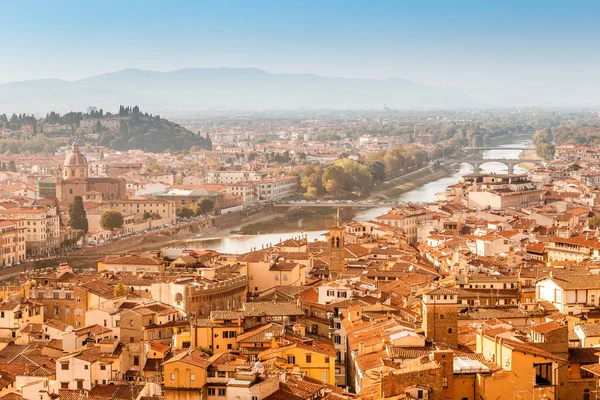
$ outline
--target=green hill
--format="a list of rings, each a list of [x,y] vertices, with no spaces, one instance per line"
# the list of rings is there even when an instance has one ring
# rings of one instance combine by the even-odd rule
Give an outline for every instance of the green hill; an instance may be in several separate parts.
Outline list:
[[[169,150],[174,152],[188,150],[194,146],[210,150],[212,150],[212,142],[210,138],[204,138],[173,122],[145,113],[141,113],[137,106],[132,108],[120,106],[119,117],[122,117],[118,134],[101,134],[99,144],[109,147],[115,150],[122,150],[139,149],[149,152],[162,152]]]

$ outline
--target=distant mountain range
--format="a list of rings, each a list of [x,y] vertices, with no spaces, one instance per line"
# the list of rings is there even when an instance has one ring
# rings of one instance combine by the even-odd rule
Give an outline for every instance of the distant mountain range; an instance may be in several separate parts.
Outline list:
[[[580,89],[558,85],[545,87],[515,87],[495,89],[430,86],[399,78],[381,79],[354,79],[325,77],[311,74],[272,74],[255,68],[190,68],[167,72],[161,72],[132,69],[103,74],[75,81],[48,79],[0,84],[0,113],[24,112],[42,114],[52,110],[62,113],[73,110],[85,110],[89,105],[114,111],[120,104],[135,105],[148,112],[171,114],[198,111],[249,111],[299,109],[382,109],[386,104],[389,108],[406,109],[524,107],[587,107],[600,105],[599,90],[586,90],[584,94]]]

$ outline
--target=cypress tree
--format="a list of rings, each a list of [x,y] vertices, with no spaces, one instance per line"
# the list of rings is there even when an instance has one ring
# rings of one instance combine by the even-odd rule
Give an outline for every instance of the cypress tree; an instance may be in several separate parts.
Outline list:
[[[73,229],[81,230],[86,234],[88,230],[88,224],[87,215],[83,204],[83,200],[81,196],[76,196],[71,204],[69,209],[70,223],[70,227]]]

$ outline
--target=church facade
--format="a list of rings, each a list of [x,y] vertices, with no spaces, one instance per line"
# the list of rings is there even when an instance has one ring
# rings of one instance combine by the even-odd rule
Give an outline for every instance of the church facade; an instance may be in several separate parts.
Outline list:
[[[59,200],[71,202],[76,196],[80,196],[84,198],[89,194],[93,197],[100,195],[103,200],[127,199],[126,186],[126,182],[124,179],[104,177],[89,177],[89,167],[86,157],[80,152],[78,144],[74,143],[72,148],[72,152],[65,158],[64,165],[57,169],[56,184],[56,196]]]

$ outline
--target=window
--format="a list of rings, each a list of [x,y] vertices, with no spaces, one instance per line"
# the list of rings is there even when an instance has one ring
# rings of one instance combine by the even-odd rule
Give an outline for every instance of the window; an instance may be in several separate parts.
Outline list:
[[[251,400],[259,400],[259,397],[257,396],[253,396],[252,395]]]
[[[229,333],[228,331],[224,331],[223,334],[223,338],[229,338]]]
[[[4,318],[5,316],[5,314],[3,310],[1,313],[0,311],[0,318]]]
[[[327,296],[332,297],[336,296],[335,295],[335,291],[333,290],[327,290]]]
[[[275,274],[275,280],[278,281],[279,279],[279,274]]]
[[[445,319],[445,315],[443,314],[439,314],[439,319],[441,320]]]
[[[287,274],[283,274],[282,276],[284,281],[287,281],[288,279]]]
[[[133,361],[133,365],[135,366],[139,366],[139,356],[134,356]]]
[[[215,388],[208,388],[208,396],[215,396],[216,393]]]
[[[195,374],[190,374],[190,381],[193,382],[195,381]]]
[[[224,371],[218,371],[217,376],[219,378],[226,378],[226,372]]]
[[[536,378],[535,384],[539,386],[547,386],[552,384],[552,363],[545,363],[543,364],[534,364],[534,367]]]
[[[170,380],[173,381],[175,380],[175,375],[176,374],[172,373],[170,375]]]
[[[219,388],[218,391],[218,396],[222,396],[220,397],[226,396],[226,389],[224,388]]]
[[[106,371],[106,366],[105,365],[101,365],[100,368],[100,370],[104,371],[105,369]]]
[[[89,369],[89,365],[85,364],[87,365],[84,365],[84,369],[87,370]]]
[[[418,390],[417,394],[417,398],[419,399],[423,399],[424,397],[424,391],[422,390]]]
[[[447,377],[443,377],[442,380],[443,388],[447,388],[448,386],[448,379]]]
[[[334,338],[334,343],[337,344],[341,344],[341,336],[339,335],[335,335]]]
[[[448,333],[451,334],[453,333],[453,329],[452,328],[448,328]]]
[[[306,356],[306,363],[311,363],[312,361],[312,355],[308,354]]]
[[[130,320],[130,324],[129,322],[130,327],[133,327],[134,323],[133,320]]]
[[[583,400],[590,400],[590,391],[589,389],[585,389],[583,392]]]
[[[61,389],[68,389],[68,382],[61,382]]]
[[[287,363],[290,364],[295,364],[295,357],[292,355],[288,355],[287,358]]]
[[[328,371],[322,371],[322,379],[320,379],[324,382],[328,382]]]
[[[69,370],[69,364],[67,363],[61,363],[61,370]]]

